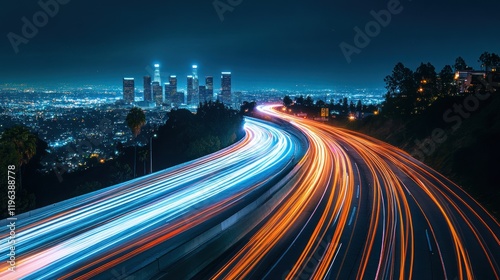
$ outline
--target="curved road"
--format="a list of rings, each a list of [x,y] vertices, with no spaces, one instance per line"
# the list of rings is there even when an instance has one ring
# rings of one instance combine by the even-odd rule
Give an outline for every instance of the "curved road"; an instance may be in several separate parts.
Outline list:
[[[191,162],[82,196],[17,217],[16,226],[16,272],[9,272],[6,254],[10,251],[7,241],[9,232],[4,224],[11,222],[4,220],[0,234],[2,242],[0,246],[0,279],[87,279],[102,274],[106,280],[123,271],[110,273],[114,266],[137,256],[141,259],[154,258],[163,252],[153,250],[162,244],[162,251],[177,247],[179,238],[186,238],[203,224],[220,222],[221,217],[240,208],[242,203],[246,203],[244,198],[257,191],[274,178],[286,175],[297,153],[298,139],[272,125],[248,118],[245,125],[246,137],[238,143],[221,151]],[[135,267],[128,267],[128,271],[134,271]]]
[[[232,247],[197,274],[194,278],[231,279],[500,279],[500,225],[476,202],[452,182],[399,149],[361,134],[285,114],[269,106],[260,108],[264,114],[286,121],[306,136],[309,146],[306,151],[300,151],[302,142],[287,131],[287,125],[269,125],[261,121],[247,120],[245,139],[232,147],[198,160],[80,197],[18,217],[16,233],[17,273],[8,273],[4,255],[0,260],[0,279],[81,279],[118,277],[108,272],[119,264],[133,264],[129,271],[140,268],[151,259],[174,249],[179,243],[194,239],[214,224],[219,223],[248,204],[271,184],[282,179],[288,182],[276,202],[260,219],[258,226],[234,242]],[[157,279],[183,279],[193,271],[167,269]],[[189,258],[205,258],[201,251],[193,250]],[[7,231],[2,227],[1,238],[6,241]],[[0,250],[8,252],[5,242],[0,245]]]
[[[500,279],[500,225],[476,202],[456,185],[435,171],[410,157],[407,153],[387,144],[361,134],[281,113],[269,106],[259,108],[263,113],[288,121],[304,133],[310,142],[310,149],[299,164],[306,166],[310,172],[305,176],[296,176],[293,180],[295,185],[294,190],[260,227],[242,242],[197,277],[205,279],[208,274],[213,279],[457,279]]]

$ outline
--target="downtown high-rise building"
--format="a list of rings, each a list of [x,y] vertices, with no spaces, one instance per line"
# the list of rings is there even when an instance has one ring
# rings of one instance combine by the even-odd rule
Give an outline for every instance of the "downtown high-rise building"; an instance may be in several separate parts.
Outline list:
[[[155,103],[159,106],[163,104],[164,100],[163,91],[163,89],[160,83],[155,81],[152,84],[153,95]]]
[[[198,66],[196,65],[192,65],[192,69],[193,83],[192,88],[193,86],[193,97],[191,101],[192,105],[197,104],[198,104],[200,99],[199,90],[199,83],[198,70]]]
[[[206,95],[210,97],[210,100],[212,100],[214,99],[213,82],[213,76],[207,76],[205,77]]]
[[[135,82],[134,78],[123,78],[123,100],[127,103],[133,103],[135,99]]]
[[[161,85],[160,67],[160,64],[155,64],[154,67],[154,77],[153,82],[157,82]]]
[[[165,83],[164,86],[164,97],[165,95],[164,103],[170,105],[172,105],[172,101],[173,102],[171,98],[170,97],[170,93],[169,95],[170,89],[170,83]]]
[[[206,86],[199,86],[199,92],[200,100],[198,100],[202,103],[206,102],[211,101],[211,99],[207,94]]]
[[[151,76],[144,76],[143,82],[144,84],[144,101],[152,101],[152,95],[151,80]]]
[[[194,80],[192,75],[188,75],[187,78],[187,103],[188,105],[192,105],[195,100],[193,100],[194,95],[195,93],[193,85]],[[195,102],[194,104],[196,104]]]
[[[173,75],[170,75],[169,80],[170,86],[171,84],[172,89],[174,92],[175,94],[177,91],[177,76]]]
[[[167,99],[167,103],[171,104],[173,106],[177,106],[183,103],[184,102],[183,98],[183,96],[181,100],[177,91],[177,78],[175,75],[171,75],[170,77],[169,75],[169,83],[165,84],[165,98]]]
[[[218,99],[225,104],[225,105],[230,106],[232,105],[231,86],[231,72],[222,72],[221,75],[221,95]]]

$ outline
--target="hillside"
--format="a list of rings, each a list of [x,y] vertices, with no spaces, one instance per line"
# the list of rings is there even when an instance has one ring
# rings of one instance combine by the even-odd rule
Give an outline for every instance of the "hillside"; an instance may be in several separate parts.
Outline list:
[[[500,217],[500,175],[498,170],[500,157],[500,95],[492,94],[483,101],[476,102],[472,96],[450,97],[437,101],[422,115],[404,118],[376,116],[353,122],[338,121],[334,124],[361,132],[392,144],[403,149],[443,174],[461,186],[498,218]]]

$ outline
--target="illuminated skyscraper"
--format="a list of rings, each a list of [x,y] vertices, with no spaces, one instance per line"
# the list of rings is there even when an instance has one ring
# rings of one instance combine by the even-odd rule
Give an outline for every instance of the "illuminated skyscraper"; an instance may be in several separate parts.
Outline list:
[[[134,78],[124,78],[123,81],[123,100],[128,103],[130,103],[134,102],[135,96],[135,82]]]
[[[193,99],[193,97],[195,93],[193,85],[193,77],[192,75],[188,75],[187,78],[187,103],[188,105],[192,105]]]
[[[231,72],[222,72],[221,75],[221,97],[218,99],[225,104],[225,105],[230,106],[232,105],[231,86]]]
[[[196,65],[192,65],[193,86],[193,93],[192,104],[198,104],[199,102],[199,85],[198,70],[198,66]]]
[[[199,86],[199,92],[200,100],[198,100],[202,103],[207,102],[211,100],[211,96],[210,98],[207,94],[206,86]]]
[[[166,98],[169,98],[170,102],[174,105],[172,106],[177,106],[183,103],[184,101],[183,95],[181,100],[177,91],[177,78],[175,75],[171,75],[169,78],[168,91],[166,88],[165,94]]]
[[[210,100],[212,100],[214,99],[213,92],[214,94],[213,87],[213,76],[207,76],[205,80],[206,88],[206,95],[210,97]]]
[[[177,93],[181,104],[187,104],[187,97],[185,92],[183,91],[178,91]]]
[[[161,85],[160,68],[160,64],[155,64],[154,67],[155,67],[154,74],[154,78],[153,82],[157,82]]]
[[[162,104],[164,102],[163,89],[159,82],[153,82],[152,85],[154,100],[158,106]]]
[[[164,86],[164,93],[165,99],[164,103],[170,105],[172,105],[173,101],[170,95],[170,92],[171,88],[170,83],[165,83]]]
[[[175,75],[171,75],[169,78],[169,82],[172,87],[172,88],[176,94],[177,90],[177,77]]]
[[[151,77],[149,76],[144,76],[144,101],[152,101],[152,96],[151,81]]]

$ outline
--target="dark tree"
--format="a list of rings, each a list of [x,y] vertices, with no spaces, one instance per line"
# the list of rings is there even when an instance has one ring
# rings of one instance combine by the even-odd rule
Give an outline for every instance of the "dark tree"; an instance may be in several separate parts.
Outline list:
[[[13,144],[14,150],[17,155],[19,159],[17,163],[18,167],[24,164],[27,164],[31,158],[35,155],[37,147],[37,137],[29,131],[29,129],[23,126],[18,125],[7,129],[3,132],[0,138],[2,143],[8,143]]]
[[[146,122],[146,118],[145,114],[143,110],[137,107],[133,107],[129,112],[126,118],[126,122],[127,126],[131,129],[134,139],[135,138],[140,134],[142,126],[144,126]]]
[[[36,154],[37,148],[37,137],[29,131],[29,129],[23,126],[18,125],[7,129],[4,131],[0,138],[2,143],[7,145],[11,145],[14,150],[15,154],[17,155],[18,161],[13,163],[19,168],[19,186],[22,190],[22,167],[30,161],[32,157]]]
[[[491,55],[490,62],[491,60],[491,65],[496,68],[500,67],[500,56],[498,54],[494,53],[492,53]]]
[[[363,111],[363,108],[361,100],[358,100],[356,107],[356,111],[361,112]]]
[[[199,157],[216,151],[221,148],[225,148],[244,136],[243,115],[238,111],[227,108],[221,102],[207,102],[200,106],[195,114],[185,109],[181,109],[173,110],[168,113],[168,119],[165,125],[159,128],[157,141],[163,145],[155,145],[155,157],[157,160],[155,163],[155,168],[161,169]],[[242,105],[255,106],[255,102],[247,102]],[[243,112],[250,107],[241,106]]]
[[[416,69],[415,74],[415,80],[419,85],[417,97],[416,102],[416,113],[420,113],[430,106],[437,97],[438,86],[437,81],[437,74],[434,66],[430,63],[421,63],[421,65]]]
[[[499,55],[494,53],[485,52],[479,57],[478,62],[482,63],[481,64],[481,67],[486,71],[491,71],[493,68],[500,67],[500,59]]]
[[[295,98],[295,103],[299,105],[304,105],[304,98],[301,94],[300,96]]]
[[[409,115],[414,113],[415,111],[417,97],[418,85],[413,71],[406,67],[402,63],[398,63],[393,70],[392,75],[386,76],[385,80],[387,92],[383,105],[385,114],[392,115]]]
[[[117,161],[112,164],[110,170],[111,170],[109,173],[111,178],[110,183],[110,185],[115,184],[117,184],[132,179],[131,175],[132,171],[129,165],[125,163],[122,163],[118,161]]]
[[[244,115],[245,114],[249,114],[253,113],[254,110],[257,105],[255,101],[251,102],[244,101],[242,105],[240,107],[240,114]]]
[[[349,112],[354,112],[355,110],[355,106],[353,101],[351,100],[349,104]]]
[[[141,131],[142,126],[144,126],[146,122],[146,119],[145,114],[143,110],[137,107],[133,107],[129,112],[126,118],[126,122],[127,126],[131,129],[133,136],[134,141],[140,133]],[[136,176],[136,162],[137,152],[136,154],[137,143],[135,143],[134,148],[134,179]]]
[[[440,71],[439,76],[439,92],[438,96],[440,97],[451,96],[456,95],[457,91],[457,87],[453,84],[454,82],[454,75],[452,67],[449,65],[447,65]]]
[[[348,114],[349,107],[348,100],[345,96],[342,100],[342,110],[343,114]]]
[[[311,96],[307,96],[305,100],[304,99],[304,104],[302,105],[309,107],[314,105],[314,102]]]
[[[462,57],[458,56],[460,57],[456,58],[454,66],[455,71],[463,71],[467,69],[467,65],[465,61]]]
[[[15,126],[5,130],[0,137],[0,164],[3,168],[0,171],[0,185],[7,189],[9,172],[8,166],[13,165],[16,167],[13,171],[15,171],[18,177],[19,187],[16,193],[16,206],[17,214],[35,208],[35,195],[24,188],[22,178],[25,176],[23,170],[27,167],[27,175],[28,183],[31,176],[31,170],[30,166],[36,168],[40,166],[40,157],[45,152],[40,150],[48,148],[46,143],[39,139],[25,127],[21,126]],[[8,195],[7,191],[0,193],[0,217],[5,218],[7,215]]]
[[[292,98],[291,100],[290,96],[286,95],[283,99],[283,102],[284,106],[288,107],[292,105],[293,103]]]

